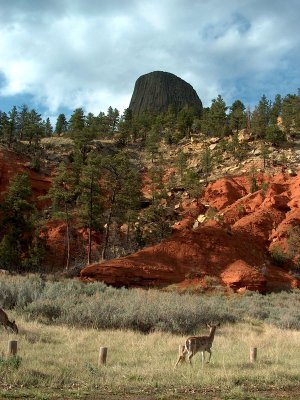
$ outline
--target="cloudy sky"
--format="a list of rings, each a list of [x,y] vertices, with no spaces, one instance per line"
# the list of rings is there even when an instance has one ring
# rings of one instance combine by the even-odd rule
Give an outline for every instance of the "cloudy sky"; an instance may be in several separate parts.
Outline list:
[[[140,75],[156,70],[172,72],[192,85],[206,106],[210,105],[211,99],[221,94],[229,106],[235,99],[240,99],[247,105],[254,106],[263,93],[272,100],[276,94],[296,93],[299,86],[300,52],[300,0],[48,0],[0,0],[0,110],[7,111],[14,105],[26,104],[53,118],[62,111],[68,115],[77,107],[83,107],[85,111],[97,114],[110,106],[118,108],[122,112],[129,104],[135,81]]]

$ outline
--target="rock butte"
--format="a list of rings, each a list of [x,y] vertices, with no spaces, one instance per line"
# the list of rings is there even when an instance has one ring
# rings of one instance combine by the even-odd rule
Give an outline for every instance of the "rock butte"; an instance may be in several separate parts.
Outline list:
[[[157,112],[163,112],[167,111],[169,106],[173,106],[178,110],[182,108],[186,105],[193,107],[197,112],[201,113],[202,109],[202,103],[196,92],[191,85],[175,75],[168,72],[159,71],[155,71],[141,76],[136,81],[133,94],[130,102],[129,109],[131,109],[134,116],[137,116],[146,111]]]

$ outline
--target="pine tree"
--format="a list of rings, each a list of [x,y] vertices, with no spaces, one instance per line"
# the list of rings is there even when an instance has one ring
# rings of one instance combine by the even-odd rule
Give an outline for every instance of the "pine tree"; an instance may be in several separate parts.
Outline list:
[[[74,110],[70,118],[69,123],[69,130],[71,137],[77,136],[76,135],[80,132],[82,132],[85,126],[85,117],[84,112],[82,108],[78,108]]]
[[[245,128],[247,125],[247,121],[244,104],[239,100],[236,100],[232,105],[230,108],[229,120],[231,129],[237,132],[241,129]]]
[[[11,147],[12,143],[16,140],[17,131],[18,119],[18,114],[16,106],[13,106],[12,110],[8,112],[9,119],[9,123],[8,128],[6,132],[6,141],[9,147]]]
[[[17,126],[19,139],[20,141],[25,140],[28,133],[29,125],[29,109],[27,105],[25,104],[23,104],[19,109],[19,111],[17,115]]]
[[[110,132],[110,134],[114,134],[117,129],[118,124],[120,119],[120,114],[118,110],[115,108],[114,110],[111,106],[108,108],[107,115],[107,119]]]
[[[297,95],[288,94],[283,100],[282,105],[282,117],[285,130],[287,134],[299,135],[300,131],[300,98],[299,94]]]
[[[159,152],[159,144],[160,138],[158,132],[155,128],[152,128],[148,136],[147,137],[145,144],[145,148],[148,153],[149,153],[151,158],[151,162],[153,163],[157,156]]]
[[[44,124],[44,136],[47,137],[51,137],[53,133],[53,128],[50,121],[50,120],[49,116],[46,120],[46,122]]]
[[[282,99],[280,94],[276,94],[275,99],[271,106],[270,111],[270,124],[272,125],[276,125],[278,121],[278,118],[281,114],[282,103]]]
[[[200,157],[200,164],[202,172],[204,176],[206,182],[208,181],[208,177],[213,167],[213,158],[210,150],[209,147],[207,147],[201,152]]]
[[[7,191],[4,195],[3,200],[0,205],[1,217],[1,230],[3,235],[0,247],[0,260],[2,265],[10,269],[20,269],[22,263],[28,255],[29,248],[33,239],[35,224],[36,209],[31,200],[32,193],[29,178],[27,174],[17,174],[11,181]]]
[[[68,123],[66,119],[65,114],[62,113],[58,116],[55,127],[55,132],[53,132],[57,135],[61,135],[67,132],[68,130]]]
[[[268,101],[265,95],[263,95],[259,102],[258,106],[256,106],[252,114],[252,118],[251,123],[252,131],[256,139],[265,137],[267,127],[268,127],[270,119],[270,114],[271,104],[269,100]]]
[[[65,222],[66,230],[66,269],[68,270],[70,266],[70,247],[71,235],[70,235],[72,219],[74,212],[74,208],[76,203],[76,199],[78,195],[78,188],[77,184],[76,171],[62,163],[58,168],[57,173],[52,182],[52,185],[44,199],[50,199],[52,203],[52,218],[57,218],[62,220]]]
[[[106,260],[110,236],[110,230],[113,222],[119,224],[127,222],[131,211],[137,209],[139,205],[140,195],[140,188],[139,175],[137,174],[135,166],[131,164],[126,155],[122,153],[118,153],[114,155],[104,157],[101,159],[102,183],[103,191],[107,194],[104,206],[105,208],[104,215],[106,223],[105,224],[105,235],[102,253],[102,258]]]
[[[218,95],[217,99],[213,99],[212,102],[209,113],[209,121],[210,129],[213,135],[219,136],[222,137],[228,133],[227,118],[226,112],[227,108],[226,104],[221,95]]]
[[[101,230],[103,219],[103,195],[101,191],[99,182],[101,174],[101,170],[99,168],[101,161],[98,157],[91,153],[90,153],[87,160],[87,164],[83,168],[81,172],[79,187],[79,196],[77,200],[77,216],[81,225],[88,231],[87,259],[87,263],[90,264],[92,260],[92,232]]]

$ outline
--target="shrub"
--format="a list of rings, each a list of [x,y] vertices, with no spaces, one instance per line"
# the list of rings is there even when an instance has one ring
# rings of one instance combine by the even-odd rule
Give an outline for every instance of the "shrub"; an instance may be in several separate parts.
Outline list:
[[[270,256],[275,265],[281,266],[285,264],[287,262],[288,258],[288,257],[284,252],[281,246],[277,244],[272,247],[270,251]]]
[[[35,319],[45,323],[65,324],[70,326],[85,327],[92,327],[98,329],[118,329],[139,331],[145,333],[153,331],[161,331],[179,334],[195,334],[208,323],[221,322],[220,324],[247,321],[266,322],[282,328],[300,329],[300,290],[263,295],[253,292],[246,292],[244,296],[232,294],[230,297],[223,294],[212,295],[170,292],[164,292],[153,289],[149,290],[137,289],[116,289],[100,283],[85,284],[74,280],[65,280],[58,282],[45,281],[39,276],[32,275],[27,277],[20,277],[14,276],[4,277],[0,276],[0,306],[7,308],[15,307],[29,319]]]

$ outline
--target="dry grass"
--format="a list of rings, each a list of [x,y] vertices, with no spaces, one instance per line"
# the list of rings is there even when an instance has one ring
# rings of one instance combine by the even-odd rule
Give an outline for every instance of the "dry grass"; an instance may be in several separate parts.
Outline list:
[[[217,332],[214,344],[211,364],[205,364],[202,369],[200,355],[194,356],[194,367],[190,368],[188,364],[182,364],[174,369],[178,351],[178,345],[184,342],[184,337],[158,332],[145,335],[129,331],[103,331],[78,329],[59,326],[50,326],[19,320],[20,334],[17,338],[20,356],[22,360],[19,370],[3,366],[0,372],[0,395],[8,397],[9,393],[17,395],[21,393],[44,393],[43,398],[55,398],[58,389],[72,397],[80,396],[86,393],[92,394],[101,393],[120,395],[126,393],[161,395],[200,392],[232,393],[233,398],[244,398],[239,395],[245,391],[290,388],[297,387],[300,376],[300,331],[284,331],[270,326],[245,324],[223,326]],[[97,361],[100,345],[109,347],[107,366],[97,367]],[[8,340],[16,337],[1,330],[0,345],[0,353],[6,353]],[[254,365],[249,362],[249,346],[258,346],[258,361]]]

